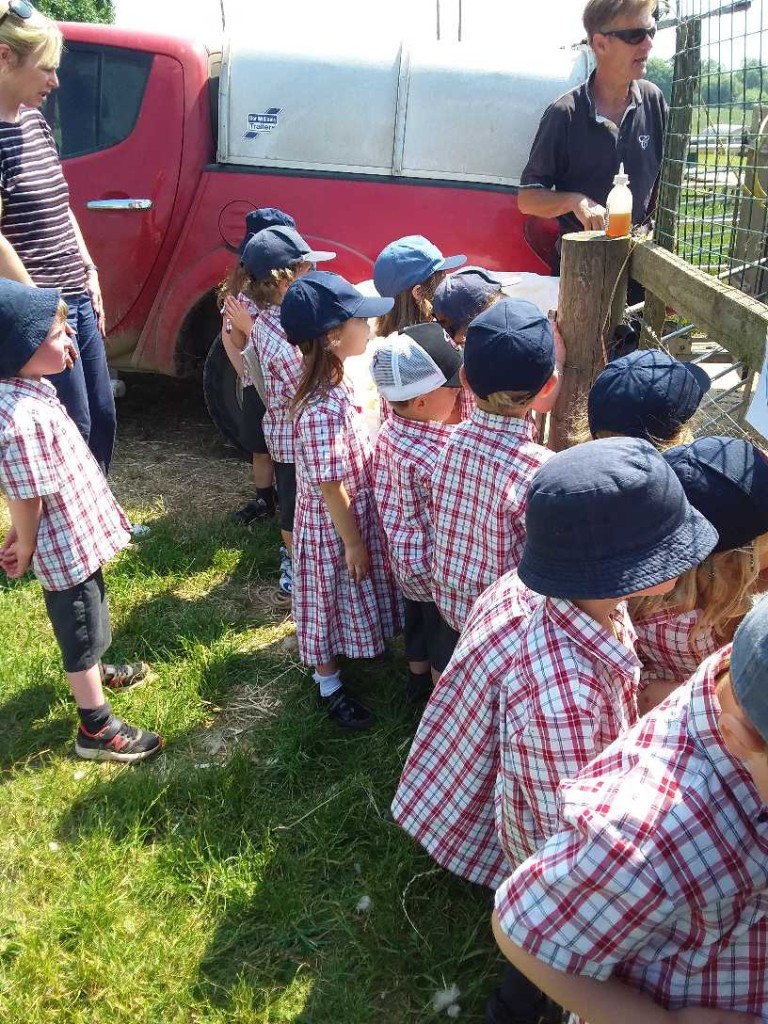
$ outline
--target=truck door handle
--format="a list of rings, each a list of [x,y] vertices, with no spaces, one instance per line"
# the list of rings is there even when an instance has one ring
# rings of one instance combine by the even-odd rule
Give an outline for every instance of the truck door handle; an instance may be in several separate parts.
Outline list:
[[[86,202],[87,209],[92,210],[147,210],[152,208],[152,200],[148,199],[124,198],[125,199],[115,198],[113,199],[91,200]]]

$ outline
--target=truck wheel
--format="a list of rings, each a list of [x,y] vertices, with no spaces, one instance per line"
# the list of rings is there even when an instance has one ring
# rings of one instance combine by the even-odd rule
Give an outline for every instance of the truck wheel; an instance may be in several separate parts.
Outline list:
[[[231,363],[224,348],[219,333],[210,348],[205,361],[203,375],[204,398],[211,418],[224,437],[240,451],[244,451],[240,442],[242,413],[242,390],[240,380]]]

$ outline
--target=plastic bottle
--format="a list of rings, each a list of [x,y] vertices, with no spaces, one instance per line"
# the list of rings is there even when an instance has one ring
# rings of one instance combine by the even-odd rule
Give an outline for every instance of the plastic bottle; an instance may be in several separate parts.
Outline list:
[[[613,187],[609,193],[606,201],[607,221],[605,233],[607,237],[621,237],[630,234],[633,202],[631,192],[629,188],[629,177],[624,173],[624,163],[620,163],[619,172],[613,177]]]

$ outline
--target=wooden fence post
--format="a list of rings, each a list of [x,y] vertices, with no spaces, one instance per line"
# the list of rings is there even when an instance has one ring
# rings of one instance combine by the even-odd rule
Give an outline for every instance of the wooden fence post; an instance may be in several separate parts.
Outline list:
[[[766,284],[766,266],[760,262],[768,255],[768,244],[766,232],[768,225],[768,136],[766,132],[766,120],[768,116],[768,107],[757,103],[753,109],[749,144],[742,170],[742,188],[735,219],[736,223],[733,239],[732,260],[737,265],[747,265],[743,271],[729,275],[728,281],[746,293],[758,297],[764,295]]]
[[[616,326],[620,321],[625,310],[630,237],[611,239],[602,232],[584,231],[564,235],[562,240],[561,271],[558,305],[558,324],[566,349],[566,363],[561,390],[550,418],[549,447],[558,452],[567,446],[571,419],[574,410],[586,395],[595,377],[605,364],[606,352]]]

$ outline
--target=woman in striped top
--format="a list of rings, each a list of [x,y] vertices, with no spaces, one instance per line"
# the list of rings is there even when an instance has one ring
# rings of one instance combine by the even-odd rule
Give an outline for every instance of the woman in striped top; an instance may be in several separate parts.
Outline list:
[[[108,470],[115,440],[116,414],[103,341],[104,315],[97,272],[69,203],[69,193],[50,128],[39,110],[51,91],[58,87],[57,71],[63,41],[57,25],[37,12],[26,0],[0,0],[0,276],[43,287],[60,287],[70,312],[68,318],[81,356],[71,369],[51,378],[61,399],[105,474]]]

